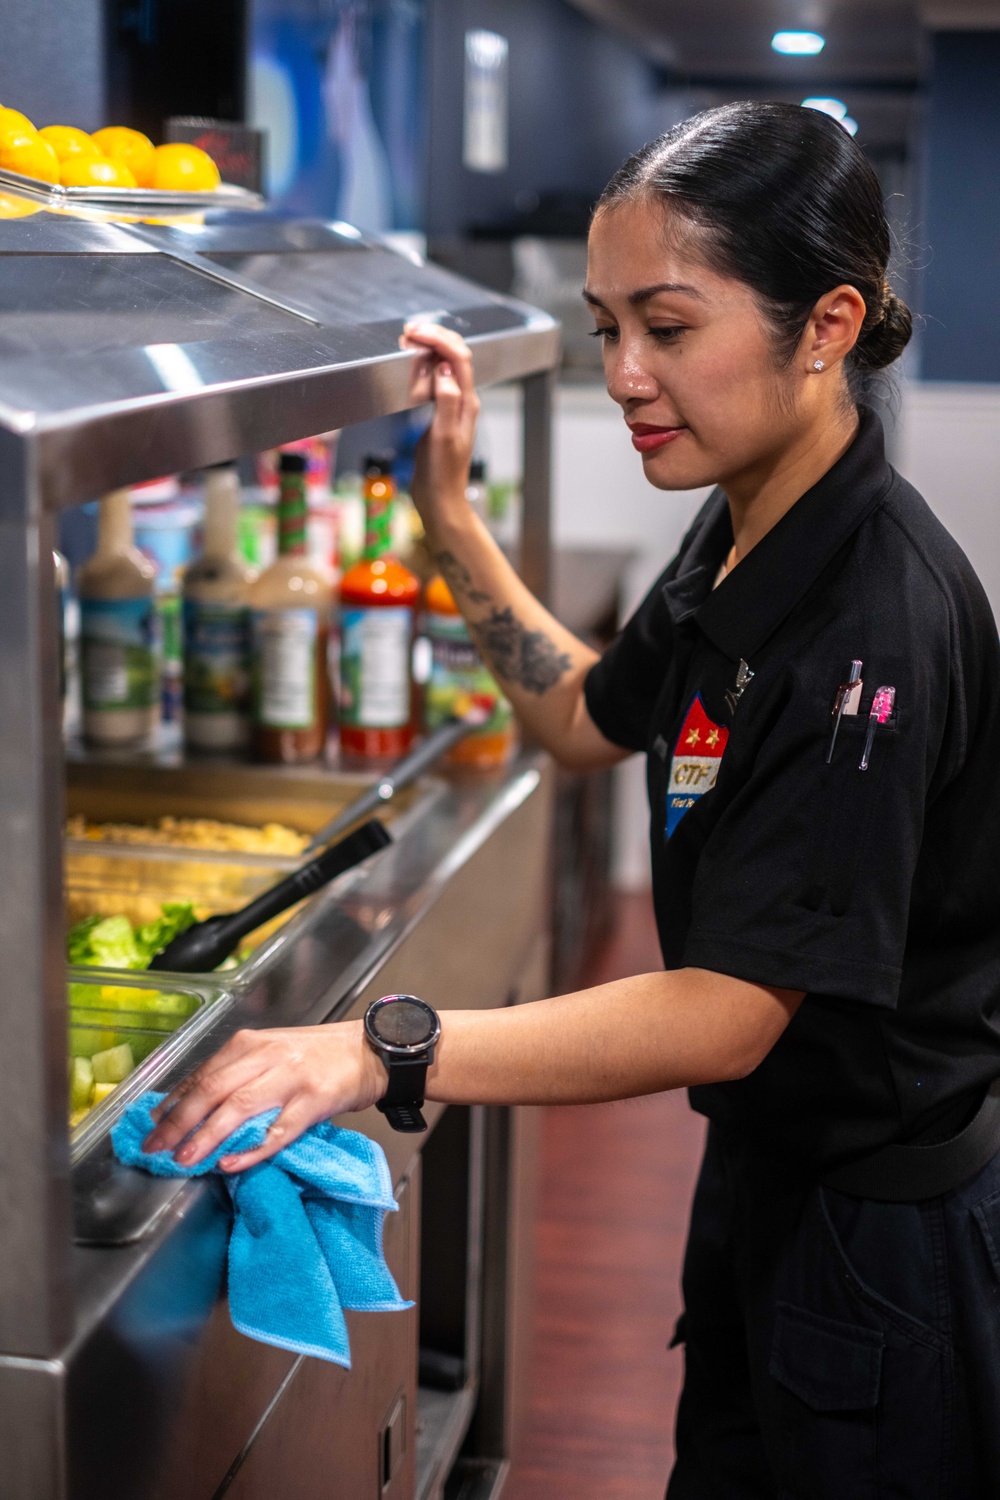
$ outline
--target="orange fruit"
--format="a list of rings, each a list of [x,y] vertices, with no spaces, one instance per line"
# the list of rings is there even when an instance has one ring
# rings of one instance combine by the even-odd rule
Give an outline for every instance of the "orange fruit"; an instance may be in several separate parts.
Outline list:
[[[111,161],[103,158],[78,156],[62,163],[59,180],[65,187],[94,187],[133,188],[137,185],[133,174],[120,161]]]
[[[211,191],[219,186],[221,180],[217,165],[201,148],[185,143],[170,143],[156,148],[151,186],[160,190]]]
[[[0,137],[13,132],[30,134],[35,132],[35,128],[32,122],[22,112],[6,107],[0,106]]]
[[[32,130],[0,135],[0,167],[52,183],[59,182],[59,161],[51,145]]]
[[[75,127],[54,125],[39,129],[38,134],[52,146],[60,163],[78,157],[97,157],[100,153],[98,148],[88,133]]]
[[[155,147],[147,136],[140,132],[126,127],[110,126],[95,132],[91,138],[101,154],[112,160],[122,162],[131,172],[138,187],[151,186]]]

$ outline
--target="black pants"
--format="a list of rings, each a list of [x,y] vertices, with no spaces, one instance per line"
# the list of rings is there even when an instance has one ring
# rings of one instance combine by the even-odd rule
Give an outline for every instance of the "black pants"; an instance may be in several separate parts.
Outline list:
[[[685,1381],[677,1418],[677,1461],[667,1489],[668,1500],[995,1500],[1000,1496],[1000,1154],[969,1182],[938,1198],[919,1204],[883,1204],[850,1198],[789,1175],[713,1125],[697,1187],[683,1275],[685,1311],[677,1335],[686,1345]]]

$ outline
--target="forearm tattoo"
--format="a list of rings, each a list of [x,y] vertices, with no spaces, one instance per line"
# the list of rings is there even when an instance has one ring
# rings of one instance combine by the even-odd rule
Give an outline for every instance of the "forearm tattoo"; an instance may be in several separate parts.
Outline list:
[[[436,554],[435,560],[450,590],[455,597],[463,597],[472,603],[486,604],[492,602],[492,595],[474,587],[470,571],[452,552],[445,550]]]
[[[516,618],[510,607],[499,608],[495,606],[484,619],[470,623],[470,629],[498,676],[540,696],[556,685],[571,666],[571,656],[560,651],[543,631],[530,631]]]
[[[467,622],[483,654],[499,677],[540,696],[556,685],[572,665],[570,655],[560,652],[545,632],[528,630],[515,616],[511,607],[499,608],[490,593],[476,587],[469,569],[452,552],[445,550],[436,554],[435,560],[453,595],[470,603],[494,605],[488,615],[479,620]]]

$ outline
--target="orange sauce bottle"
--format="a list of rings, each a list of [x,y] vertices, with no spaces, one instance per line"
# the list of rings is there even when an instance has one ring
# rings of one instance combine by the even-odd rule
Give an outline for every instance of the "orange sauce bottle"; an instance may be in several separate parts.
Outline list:
[[[391,554],[391,526],[395,490],[389,458],[373,457],[366,462],[364,497],[366,520],[365,543],[362,557],[341,579],[339,724],[341,749],[346,755],[377,759],[395,758],[406,753],[413,740],[411,654],[420,584],[416,576]]]
[[[479,656],[467,626],[444,579],[436,574],[427,585],[424,602],[423,633],[430,646],[429,676],[424,691],[424,729],[428,733],[435,731],[449,716],[462,716],[475,706],[488,711],[491,717],[482,727],[458,742],[446,755],[447,762],[484,768],[502,766],[512,754],[516,739],[513,709]]]

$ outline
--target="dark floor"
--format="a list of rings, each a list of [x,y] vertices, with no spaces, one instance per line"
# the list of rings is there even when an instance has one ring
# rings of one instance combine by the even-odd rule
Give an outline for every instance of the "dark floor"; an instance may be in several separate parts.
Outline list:
[[[669,1094],[617,1104],[547,1110],[543,1129],[533,1381],[530,1415],[522,1451],[505,1490],[505,1500],[661,1500],[672,1457],[672,1429],[682,1370],[682,1351],[667,1348],[680,1307],[679,1278],[687,1215],[703,1139],[704,1123],[689,1111],[684,1094]],[[616,929],[587,982],[595,984],[662,966],[648,897],[620,896]]]

